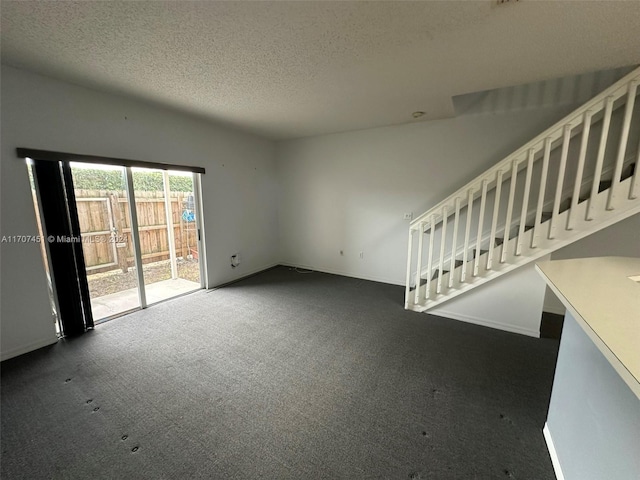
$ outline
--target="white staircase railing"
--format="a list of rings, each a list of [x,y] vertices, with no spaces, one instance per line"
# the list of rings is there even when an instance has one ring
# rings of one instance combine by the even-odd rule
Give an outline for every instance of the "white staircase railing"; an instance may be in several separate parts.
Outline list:
[[[640,183],[637,165],[640,160],[640,109],[636,97],[640,80],[640,68],[638,68],[411,222],[409,232],[405,303],[405,308],[424,311],[504,273],[547,254],[554,250],[640,211]]]

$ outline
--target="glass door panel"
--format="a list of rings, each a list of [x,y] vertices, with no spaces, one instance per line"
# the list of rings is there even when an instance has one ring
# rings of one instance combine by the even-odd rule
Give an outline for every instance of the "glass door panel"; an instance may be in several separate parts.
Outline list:
[[[147,305],[151,304],[201,288],[197,239],[195,224],[195,210],[193,178],[192,173],[171,172],[139,168],[133,168],[132,172],[145,291]]]
[[[196,218],[196,209],[195,190],[193,174],[189,172],[182,172],[168,171],[170,196],[172,200],[173,227],[174,241],[176,246],[177,266],[177,276],[185,286],[190,286],[191,290],[201,288],[200,267],[200,259],[198,247],[198,232]]]
[[[134,250],[133,249],[129,207],[126,190],[125,171],[123,167],[71,162],[71,167],[79,221],[93,316],[96,322],[140,307]]]

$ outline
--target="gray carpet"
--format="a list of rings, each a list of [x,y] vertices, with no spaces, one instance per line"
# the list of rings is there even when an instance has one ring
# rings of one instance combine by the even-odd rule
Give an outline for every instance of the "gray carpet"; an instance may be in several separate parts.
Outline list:
[[[199,478],[222,479],[322,479],[382,478],[395,479],[555,479],[541,431],[545,420],[559,341],[531,338],[402,310],[403,288],[320,273],[302,274],[285,267],[279,267],[213,292],[198,292],[101,325],[87,335],[2,363],[2,479],[176,479]]]

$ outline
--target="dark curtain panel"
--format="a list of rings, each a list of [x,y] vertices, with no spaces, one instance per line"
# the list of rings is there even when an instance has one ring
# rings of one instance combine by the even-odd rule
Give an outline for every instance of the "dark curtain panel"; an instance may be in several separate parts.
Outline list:
[[[55,162],[33,159],[33,170],[39,195],[45,233],[48,244],[52,279],[54,283],[58,304],[62,335],[69,336],[81,334],[94,327],[89,298],[89,294],[77,212],[70,169],[68,162]]]

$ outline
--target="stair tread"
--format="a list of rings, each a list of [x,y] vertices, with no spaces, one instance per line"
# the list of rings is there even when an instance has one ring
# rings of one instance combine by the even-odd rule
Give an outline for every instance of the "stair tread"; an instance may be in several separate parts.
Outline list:
[[[569,197],[560,203],[559,208],[559,213],[563,213],[565,211],[570,209],[572,201],[572,197]]]
[[[599,193],[611,187],[612,181],[610,180],[602,180],[604,181],[600,181],[599,185],[598,192]]]
[[[636,166],[635,162],[627,166],[623,171],[621,176],[621,180],[624,180],[634,175]]]
[[[436,280],[438,278],[439,270],[436,270],[432,276],[431,280]],[[449,273],[449,270],[443,270],[442,272],[443,276],[444,274]]]

